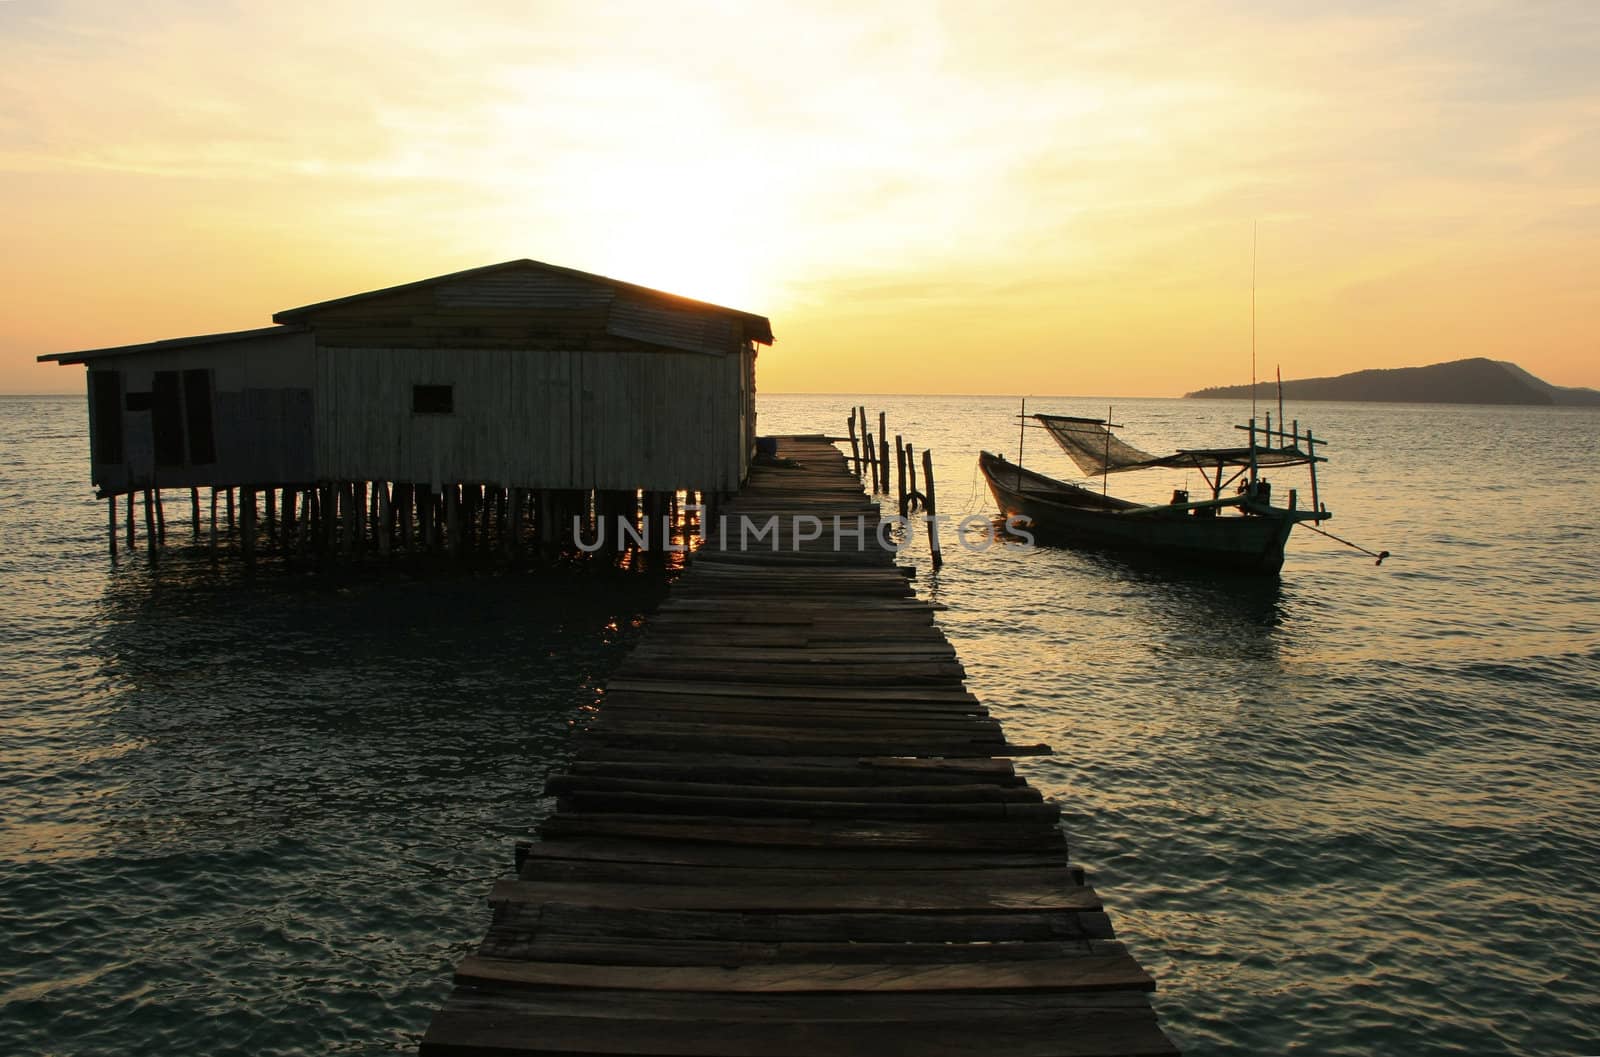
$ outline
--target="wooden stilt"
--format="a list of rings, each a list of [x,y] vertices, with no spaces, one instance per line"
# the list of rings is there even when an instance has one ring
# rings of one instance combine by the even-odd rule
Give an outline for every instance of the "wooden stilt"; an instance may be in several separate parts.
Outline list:
[[[519,552],[521,540],[522,509],[526,499],[525,489],[514,487],[508,490],[507,508],[502,518],[501,533],[502,550],[507,556]]]
[[[886,412],[880,411],[878,417],[878,450],[880,461],[880,474],[881,490],[887,494],[889,487],[889,461],[886,424]]]
[[[392,504],[388,485],[382,480],[374,482],[374,501],[378,507],[374,527],[378,552],[383,556],[388,556],[391,550],[392,532]]]
[[[146,487],[143,491],[144,514],[147,545],[147,551],[151,557],[155,557],[159,540],[155,524],[155,513],[152,489]]]
[[[486,552],[490,550],[492,537],[491,532],[493,515],[499,503],[498,490],[492,486],[485,486],[480,504],[478,535],[479,548]],[[474,486],[472,491],[477,492],[479,487]]]
[[[118,553],[117,497],[113,494],[107,497],[108,511],[108,524],[109,532],[108,543],[111,558],[115,560]]]
[[[325,554],[331,557],[337,553],[338,537],[338,499],[336,483],[330,481],[320,486],[320,493],[318,501],[322,532],[322,548]]]
[[[897,484],[897,509],[903,516],[906,511],[907,489],[906,460],[906,452],[902,436],[897,434],[895,441],[897,468],[896,478]]]
[[[209,521],[209,547],[214,557],[217,549],[218,525],[218,489],[214,486],[210,488]]]
[[[190,491],[192,522],[193,536],[196,541],[200,540],[201,530],[201,518],[199,488],[191,485]]]
[[[240,487],[240,520],[241,548],[247,567],[254,567],[255,551],[257,520],[257,501],[256,490],[252,487]]]
[[[155,487],[152,491],[155,505],[156,527],[156,540],[163,545],[166,539],[165,528],[164,508],[160,487]]]
[[[321,534],[319,491],[315,486],[304,490],[302,510],[303,531],[300,538],[302,552],[313,550],[320,546]]]
[[[297,539],[298,521],[296,514],[296,492],[288,487],[282,489],[281,510],[280,546],[287,553],[292,553]]]
[[[236,527],[235,498],[233,489],[231,486],[226,489],[226,510],[228,531],[233,532]]]
[[[857,476],[861,473],[863,466],[859,444],[856,432],[856,419],[855,410],[853,407],[848,422],[848,433],[852,453],[851,457]]]
[[[879,472],[879,462],[877,458],[873,437],[869,433],[865,437],[865,454],[868,465],[872,493],[880,491]]]
[[[347,558],[354,555],[359,532],[359,523],[361,519],[361,505],[357,500],[355,483],[345,482],[338,486],[339,517],[342,551]]]
[[[408,551],[412,549],[412,515],[414,500],[414,487],[411,483],[395,484],[396,519],[400,544]]]
[[[549,489],[540,489],[537,494],[536,527],[540,544],[548,547],[556,544],[558,538],[553,496]]]
[[[263,498],[265,510],[265,529],[267,537],[274,545],[278,545],[277,493],[275,488],[269,487],[263,490]]]
[[[452,484],[445,487],[445,523],[446,545],[450,554],[454,556],[459,555],[461,543],[461,519],[460,515],[461,497],[461,489],[459,485]]]
[[[126,507],[127,545],[130,551],[136,548],[135,509],[135,496],[134,491],[131,487],[126,494]]]
[[[942,567],[942,556],[936,515],[937,511],[933,466],[930,451],[924,447],[922,455],[925,482],[924,493],[926,500],[925,512],[932,567],[936,571]]]
[[[352,549],[365,549],[367,541],[368,509],[368,488],[365,480],[351,483],[352,511],[354,516],[353,535],[351,543]]]

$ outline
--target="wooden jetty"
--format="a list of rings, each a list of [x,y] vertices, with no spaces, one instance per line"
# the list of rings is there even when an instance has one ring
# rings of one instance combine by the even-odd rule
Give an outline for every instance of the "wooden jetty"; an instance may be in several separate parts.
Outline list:
[[[1115,936],[1098,897],[1068,860],[1058,810],[1016,773],[1010,758],[1048,752],[1045,746],[1011,744],[990,711],[964,688],[961,662],[889,553],[874,540],[879,515],[837,449],[821,438],[783,438],[778,454],[799,466],[757,466],[744,489],[718,515],[784,523],[783,547],[741,551],[710,539],[607,687],[565,773],[548,782],[559,802],[534,843],[518,847],[519,874],[492,889],[493,923],[478,950],[458,965],[454,990],[422,1039],[423,1055],[674,1055],[680,1057],[959,1055],[1002,1057],[1175,1054],[1148,1001],[1154,983]],[[834,550],[833,516],[851,530],[865,518],[865,547]],[[821,538],[793,546],[790,526],[808,514],[828,525]]]

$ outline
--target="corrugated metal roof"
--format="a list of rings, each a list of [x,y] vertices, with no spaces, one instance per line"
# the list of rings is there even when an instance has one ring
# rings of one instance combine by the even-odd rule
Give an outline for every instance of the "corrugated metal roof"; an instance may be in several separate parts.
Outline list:
[[[42,355],[37,357],[38,362],[56,362],[64,364],[74,364],[97,358],[127,355],[178,348],[245,341],[275,335],[285,335],[305,332],[308,328],[297,325],[276,325],[257,329],[166,339],[131,345]]]
[[[549,308],[604,307],[616,297],[616,291],[610,287],[557,274],[538,272],[516,271],[443,282],[435,288],[435,302],[442,307]]]
[[[591,287],[600,286],[624,297],[649,302],[664,302],[683,313],[737,318],[742,322],[745,339],[770,345],[773,340],[770,323],[765,317],[628,283],[602,276],[526,259],[521,259],[462,271],[277,312],[272,318],[279,323],[301,322],[322,311],[372,298],[378,298],[430,287],[436,288],[440,304],[444,304],[442,287],[450,288],[453,296],[484,296],[485,287],[473,286],[487,279],[503,280],[516,276],[566,279]],[[556,287],[534,285],[535,296],[556,296]],[[503,285],[498,291],[506,294],[512,287]],[[470,289],[479,290],[477,295],[463,294]]]
[[[619,299],[612,304],[607,323],[607,332],[613,335],[684,350],[724,355],[734,349],[733,321],[725,317],[710,317],[702,313],[687,312],[636,301]]]

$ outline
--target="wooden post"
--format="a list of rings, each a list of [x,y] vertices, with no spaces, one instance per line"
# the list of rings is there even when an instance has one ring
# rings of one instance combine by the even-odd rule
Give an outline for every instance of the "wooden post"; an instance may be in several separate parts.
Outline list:
[[[277,496],[276,489],[270,486],[264,489],[265,527],[268,539],[276,545],[278,541]]]
[[[936,516],[937,512],[933,466],[930,451],[924,447],[922,455],[925,483],[924,493],[926,500],[925,513],[932,565],[935,572],[942,567],[942,557]]]
[[[357,535],[357,524],[359,517],[359,512],[355,494],[354,482],[343,482],[337,488],[337,501],[338,505],[337,518],[341,533],[340,543],[344,556],[349,557],[354,554]]]
[[[539,489],[537,497],[536,527],[541,545],[550,546],[555,545],[559,537],[553,498],[551,491],[547,489]]]
[[[218,500],[217,495],[217,488],[213,485],[210,490],[209,545],[214,557],[217,547]]]
[[[879,471],[879,464],[873,438],[869,432],[865,434],[865,453],[869,466],[872,492],[876,493],[880,490]]]
[[[862,452],[864,460],[870,460],[871,456],[870,431],[868,427],[866,412],[864,406],[858,405],[855,411],[858,420],[859,428],[862,438]],[[860,468],[864,481],[867,475],[867,468],[864,464]]]
[[[231,486],[226,489],[226,512],[228,529],[231,533],[236,526],[235,504],[234,491]]]
[[[889,488],[889,476],[888,447],[886,425],[886,412],[880,410],[878,418],[878,450],[880,462],[880,472],[881,490],[887,494]]]
[[[131,487],[126,495],[127,546],[130,551],[135,549],[136,543],[135,514],[135,500],[134,491]]]
[[[483,486],[478,523],[478,541],[479,549],[486,552],[492,550],[492,539],[493,515],[499,503],[498,489],[493,486]],[[474,486],[474,491],[477,492],[479,486]]]
[[[294,490],[284,486],[281,496],[281,512],[280,545],[283,550],[293,553],[297,529],[296,504],[296,494]]]
[[[460,508],[461,504],[460,485],[447,485],[444,492],[446,524],[445,528],[447,548],[452,555],[458,555],[460,551]]]
[[[913,494],[918,492],[916,464],[913,446],[908,442],[905,447],[906,461],[909,489],[908,494]]]
[[[502,551],[508,555],[516,553],[520,547],[522,510],[525,500],[525,490],[519,487],[511,487],[508,494],[508,509],[502,518],[501,535]]]
[[[198,487],[191,486],[190,491],[193,537],[198,542],[201,532],[201,521],[199,491]]]
[[[321,532],[319,493],[318,485],[305,488],[302,499],[302,514],[303,530],[299,540],[302,553],[316,549],[320,546]]]
[[[118,540],[117,513],[116,509],[117,497],[113,494],[107,498],[108,505],[109,549],[112,560],[116,559],[118,551]]]
[[[160,487],[152,489],[154,497],[157,532],[156,538],[163,546],[165,542],[165,528],[164,509]]]
[[[862,470],[862,464],[859,445],[856,432],[856,418],[854,408],[848,421],[848,429],[854,467],[855,472],[859,475]]]
[[[374,500],[377,505],[377,515],[374,525],[378,552],[383,556],[388,556],[391,549],[391,537],[392,503],[388,486],[385,481],[374,481]]]
[[[330,481],[320,486],[320,493],[318,503],[323,536],[321,549],[330,557],[336,553],[338,538],[338,518],[337,485]]]
[[[242,552],[248,567],[253,567],[255,555],[256,515],[256,491],[253,487],[247,488],[241,486],[240,493],[241,517],[240,522]]]
[[[365,549],[367,538],[368,514],[368,489],[366,480],[362,480],[351,485],[355,518],[354,546],[358,549]]]
[[[152,489],[146,487],[143,492],[144,513],[147,543],[147,551],[152,558],[156,555],[158,539],[155,523],[155,513]]]
[[[408,551],[413,550],[413,539],[412,535],[413,525],[412,518],[415,499],[415,488],[412,483],[395,484],[396,521],[401,545]]]
[[[1308,426],[1305,435],[1307,449],[1309,474],[1312,493],[1311,498],[1312,510],[1320,515],[1322,508],[1319,500],[1316,467],[1315,443],[1312,431]]]
[[[906,509],[907,487],[906,462],[906,453],[902,436],[897,434],[896,438],[897,482],[897,512],[904,514]]]

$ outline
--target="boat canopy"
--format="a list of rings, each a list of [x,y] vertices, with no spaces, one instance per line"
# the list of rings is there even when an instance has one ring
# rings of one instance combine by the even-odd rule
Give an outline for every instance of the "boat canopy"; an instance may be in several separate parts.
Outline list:
[[[1188,468],[1212,470],[1224,467],[1250,467],[1279,467],[1299,465],[1321,460],[1293,446],[1275,448],[1266,446],[1180,450],[1170,455],[1156,456],[1127,444],[1111,433],[1107,420],[1040,414],[1035,417],[1086,475],[1094,476],[1150,468]]]

